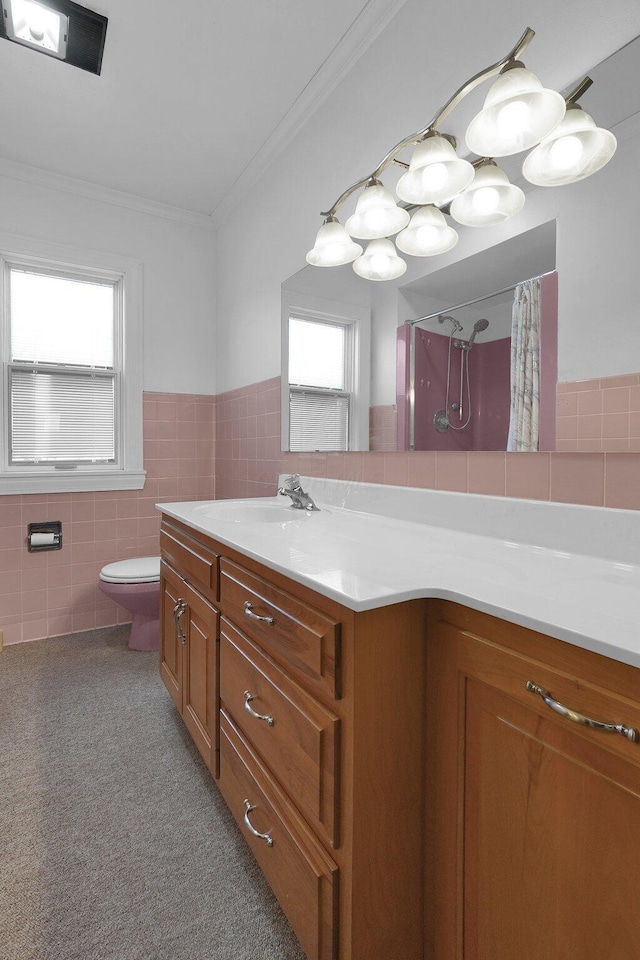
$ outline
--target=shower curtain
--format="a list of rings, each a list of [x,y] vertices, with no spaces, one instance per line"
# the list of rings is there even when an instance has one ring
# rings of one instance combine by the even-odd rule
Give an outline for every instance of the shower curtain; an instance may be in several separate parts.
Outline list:
[[[528,452],[538,450],[538,429],[540,388],[539,379],[540,344],[540,279],[522,281],[515,288],[512,315],[511,352],[511,395],[510,420],[507,451]]]

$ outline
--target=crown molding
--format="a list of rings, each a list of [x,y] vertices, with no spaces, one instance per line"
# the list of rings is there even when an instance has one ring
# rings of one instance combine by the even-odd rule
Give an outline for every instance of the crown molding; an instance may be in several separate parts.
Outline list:
[[[235,181],[211,214],[211,219],[216,227],[220,225],[240,199],[261,177],[266,166],[278,156],[339,84],[357,61],[396,15],[407,0],[369,0],[365,6],[303,90],[277,126]]]
[[[36,167],[2,158],[0,158],[0,176],[59,191],[99,202],[121,207],[154,217],[198,227],[210,231],[213,225],[210,216],[148,199],[124,192]]]

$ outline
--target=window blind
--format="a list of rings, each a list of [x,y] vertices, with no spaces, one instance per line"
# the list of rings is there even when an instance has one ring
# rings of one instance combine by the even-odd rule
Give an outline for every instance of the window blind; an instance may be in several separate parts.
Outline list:
[[[348,447],[350,398],[348,394],[334,394],[318,391],[290,390],[290,451],[346,451]]]
[[[346,333],[344,325],[319,321],[305,320],[291,317],[289,321],[289,382],[293,384],[341,390],[345,390],[345,355]]]
[[[68,462],[83,464],[115,461],[115,376],[13,368],[10,372],[11,409],[10,460],[12,464],[38,463],[49,464]]]
[[[29,271],[25,269],[11,268],[10,276],[11,360],[105,368],[114,368],[114,284],[93,282]]]

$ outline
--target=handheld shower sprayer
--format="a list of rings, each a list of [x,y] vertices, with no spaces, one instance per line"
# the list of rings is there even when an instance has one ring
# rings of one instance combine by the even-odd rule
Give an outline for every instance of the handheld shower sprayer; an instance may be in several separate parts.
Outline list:
[[[487,329],[489,325],[488,319],[480,319],[474,323],[473,329],[470,337],[467,344],[467,349],[471,349],[475,339],[477,333],[481,332]]]

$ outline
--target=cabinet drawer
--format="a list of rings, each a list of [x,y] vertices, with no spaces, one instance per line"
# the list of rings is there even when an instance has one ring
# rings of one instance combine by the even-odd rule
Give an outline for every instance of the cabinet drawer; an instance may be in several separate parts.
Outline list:
[[[321,847],[269,775],[240,733],[234,727],[225,712],[221,711],[220,789],[303,948],[309,960],[335,960],[337,953],[338,868]],[[254,831],[267,836],[269,840],[256,836]]]
[[[233,612],[234,621],[242,624],[243,630],[272,656],[293,672],[309,686],[334,698],[339,698],[339,646],[340,624],[232,562],[223,558],[220,563],[220,593],[225,615]]]
[[[199,589],[206,597],[214,602],[218,600],[218,556],[207,547],[164,520],[161,526],[160,543],[162,557],[167,561],[190,583]]]
[[[333,846],[338,846],[337,784],[340,720],[291,680],[249,640],[238,632],[230,622],[223,618],[221,628],[220,658],[221,662],[221,701],[236,725],[251,742],[280,783],[315,829],[322,831]]]

